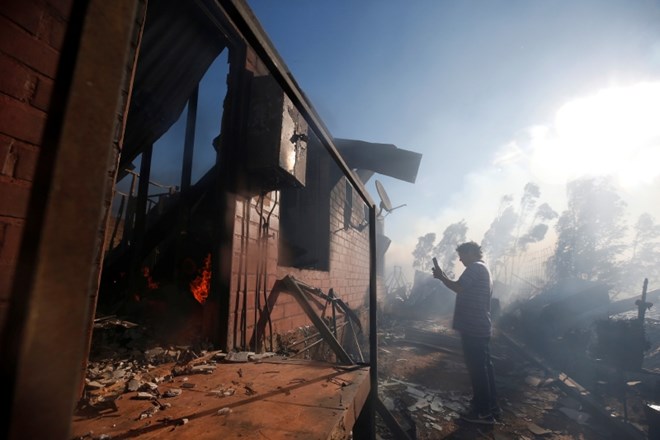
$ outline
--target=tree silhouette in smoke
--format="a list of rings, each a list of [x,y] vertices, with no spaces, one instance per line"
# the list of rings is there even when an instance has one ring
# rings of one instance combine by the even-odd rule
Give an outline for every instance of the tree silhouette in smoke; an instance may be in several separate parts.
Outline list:
[[[553,281],[576,278],[607,283],[614,288],[620,281],[620,275],[623,267],[622,254],[626,248],[623,239],[626,233],[625,210],[626,204],[619,195],[611,180],[604,177],[577,179],[567,184],[567,208],[560,216],[556,224],[557,240],[554,256],[549,260],[550,275]]]
[[[504,195],[500,202],[500,207],[497,215],[484,235],[481,244],[488,262],[496,277],[505,268],[506,260],[506,256],[510,254],[511,249],[515,247],[515,230],[518,223],[519,216],[512,205],[513,197],[510,195]]]
[[[530,244],[540,242],[545,238],[550,227],[549,223],[557,218],[558,214],[546,203],[538,204],[541,194],[539,186],[531,181],[524,186],[518,205],[514,205],[515,196],[508,194],[501,197],[498,212],[484,235],[481,243],[485,258],[491,267],[495,279],[509,285],[512,281],[511,277],[523,262],[525,252]],[[455,249],[461,243],[467,241],[468,223],[463,219],[446,227],[439,242],[435,245],[436,233],[431,232],[419,237],[417,244],[412,254],[414,258],[413,267],[422,271],[430,269],[432,256],[437,257],[439,264],[450,277],[456,277],[454,271],[458,258]]]
[[[455,277],[454,268],[458,260],[458,256],[455,248],[460,244],[467,241],[466,236],[468,228],[465,220],[461,220],[461,221],[451,224],[444,230],[442,238],[433,248],[432,253],[438,260],[440,266],[449,277],[451,278]]]
[[[511,276],[516,276],[515,272],[520,269],[524,254],[530,244],[539,242],[544,239],[549,228],[549,222],[557,218],[558,214],[546,203],[537,206],[541,193],[538,185],[529,181],[524,187],[517,209],[513,205],[513,195],[507,195],[502,197],[497,215],[484,235],[482,242],[483,249],[494,274],[494,278],[507,284],[512,282]]]
[[[414,268],[421,270],[428,268],[432,257],[431,252],[433,248],[436,236],[436,233],[428,233],[418,238],[418,242],[412,254],[414,258],[413,265]]]
[[[538,207],[535,214],[528,227],[528,231],[517,240],[517,247],[521,250],[526,250],[527,246],[530,244],[542,241],[545,237],[548,230],[549,230],[549,226],[546,222],[552,221],[558,217],[557,212],[552,209],[547,203],[544,203]]]

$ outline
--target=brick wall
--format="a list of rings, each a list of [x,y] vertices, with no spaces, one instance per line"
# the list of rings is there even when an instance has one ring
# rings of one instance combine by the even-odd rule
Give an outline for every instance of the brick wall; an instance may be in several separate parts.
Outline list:
[[[16,266],[31,188],[33,182],[60,54],[72,0],[4,0],[0,5],[0,328],[3,323],[8,304],[14,270]]]
[[[331,205],[330,238],[330,271],[305,270],[291,267],[278,266],[279,215],[278,192],[274,191],[265,196],[242,199],[237,202],[234,235],[231,287],[230,291],[229,348],[253,348],[243,345],[250,342],[259,314],[255,315],[255,305],[259,302],[259,309],[265,310],[266,299],[277,280],[289,275],[307,284],[320,289],[327,294],[330,288],[352,309],[363,315],[368,305],[369,273],[369,250],[368,227],[360,232],[355,229],[343,229],[347,179],[342,178],[332,190],[330,200]],[[272,333],[282,335],[313,323],[291,294],[281,292],[271,312]],[[363,211],[360,203],[355,203],[352,214],[353,224],[358,224],[363,218]],[[270,338],[270,330],[267,326],[265,338]],[[262,227],[269,218],[267,230]]]
[[[346,186],[350,185],[346,178],[342,178],[331,193],[331,215],[330,230],[334,232],[331,236],[331,286],[350,307],[356,308],[368,305],[369,267],[369,251],[368,228],[359,231],[353,227],[345,228],[344,219],[344,211],[346,207]],[[354,194],[350,220],[350,225],[356,225],[360,223],[364,215],[363,205]]]
[[[22,239],[30,195],[42,144],[42,137],[49,110],[58,65],[73,0],[5,0],[0,5],[0,328],[2,328],[11,293],[12,283]],[[125,110],[128,101],[131,73],[134,68],[134,57],[130,57],[126,66],[127,77],[122,92],[122,105],[117,109],[117,131],[113,140],[114,158],[118,157]],[[99,252],[93,264],[99,274],[105,233],[105,222],[99,230],[98,244]],[[138,15],[132,44],[133,54],[137,51],[143,17],[143,12]],[[113,185],[116,172],[116,159],[108,163],[108,186]],[[89,294],[94,298],[90,303],[94,308],[96,291],[92,290]],[[145,2],[140,1],[140,8],[144,12]],[[105,204],[109,210],[111,194]]]
[[[279,192],[273,191],[263,198],[265,209],[269,214],[268,237],[259,244],[261,198],[257,197],[238,200],[236,206],[230,298],[230,310],[228,340],[228,347],[241,349],[244,342],[249,343],[254,331],[256,300],[259,291],[258,308],[263,310],[266,299],[276,281],[288,275],[327,293],[332,288],[337,296],[363,317],[363,326],[367,325],[366,316],[369,296],[369,246],[368,227],[359,232],[353,228],[344,229],[344,215],[347,179],[341,178],[330,193],[330,271],[306,270],[278,265],[279,223]],[[313,324],[292,295],[284,293],[279,295],[275,306],[271,312],[272,333],[281,335]],[[256,54],[248,48],[245,67],[256,76],[269,74],[267,69]],[[363,204],[354,192],[351,223],[357,226],[364,218]],[[307,174],[307,180],[323,178]],[[245,304],[245,323],[241,323]]]
[[[289,275],[326,293],[332,288],[336,295],[365,318],[362,325],[366,325],[366,309],[368,305],[369,273],[369,248],[368,227],[359,232],[351,228],[343,230],[347,180],[342,177],[330,193],[330,227],[328,232],[330,243],[330,271],[306,270],[278,265],[279,225],[280,218],[279,191],[273,191],[261,197],[237,199],[234,233],[228,340],[228,348],[248,348],[259,315],[255,310],[265,310],[266,300],[277,280]],[[313,324],[291,294],[281,293],[271,312],[271,326],[273,335],[282,335]],[[245,67],[256,76],[268,74],[268,70],[254,52],[248,48]],[[363,219],[364,211],[358,197],[355,193],[351,218],[352,224],[359,224]],[[308,174],[306,180],[323,178]],[[262,228],[266,217],[268,222],[267,232]],[[266,327],[266,338],[270,338],[270,328]]]

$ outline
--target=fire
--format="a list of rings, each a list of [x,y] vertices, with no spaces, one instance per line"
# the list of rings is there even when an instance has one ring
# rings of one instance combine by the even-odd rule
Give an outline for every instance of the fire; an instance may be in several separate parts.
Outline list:
[[[210,288],[211,274],[211,254],[209,253],[205,259],[204,266],[197,277],[190,283],[190,289],[194,296],[197,301],[201,304],[205,302],[208,296]]]

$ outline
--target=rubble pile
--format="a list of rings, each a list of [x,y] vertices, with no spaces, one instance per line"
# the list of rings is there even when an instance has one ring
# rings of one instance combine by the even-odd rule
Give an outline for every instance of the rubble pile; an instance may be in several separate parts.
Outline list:
[[[504,414],[494,427],[465,424],[458,415],[468,407],[471,394],[470,384],[464,364],[458,335],[450,329],[451,316],[441,316],[435,319],[413,321],[399,318],[384,321],[387,325],[380,334],[379,365],[379,393],[382,401],[397,419],[403,428],[411,431],[410,425],[414,425],[415,438],[419,440],[448,438],[457,439],[485,438],[504,439],[572,439],[591,440],[628,438],[635,439],[645,438],[648,428],[639,380],[630,380],[626,383],[628,400],[627,416],[617,395],[588,391],[564,372],[549,368],[544,360],[535,355],[532,346],[518,343],[498,327],[492,341],[492,352],[500,403]],[[379,435],[382,440],[394,438],[386,429],[380,429]]]
[[[91,355],[87,365],[83,395],[76,410],[78,414],[101,414],[117,411],[116,400],[124,398],[150,401],[152,405],[139,415],[139,420],[150,417],[172,405],[166,400],[180,396],[184,392],[194,388],[194,384],[190,383],[187,376],[212,373],[219,362],[237,363],[255,361],[275,355],[273,353],[233,352],[227,353],[211,349],[208,344],[198,344],[194,346],[159,346],[149,328],[113,317],[108,317],[96,321]],[[236,390],[236,383],[212,391],[217,396],[232,396]]]

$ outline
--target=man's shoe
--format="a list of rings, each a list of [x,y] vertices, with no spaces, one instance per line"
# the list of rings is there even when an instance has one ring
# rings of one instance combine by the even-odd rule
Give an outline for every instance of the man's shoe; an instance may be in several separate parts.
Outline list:
[[[496,423],[495,419],[491,413],[480,413],[476,411],[471,411],[467,413],[462,415],[461,414],[461,419],[467,422],[487,425],[491,425]]]

